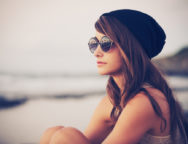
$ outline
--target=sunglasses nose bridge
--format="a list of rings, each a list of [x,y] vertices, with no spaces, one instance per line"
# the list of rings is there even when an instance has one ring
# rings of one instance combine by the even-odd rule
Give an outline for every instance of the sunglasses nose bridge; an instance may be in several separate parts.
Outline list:
[[[98,43],[96,50],[94,52],[94,56],[98,57],[96,56],[102,56],[103,54],[103,53],[100,43]]]

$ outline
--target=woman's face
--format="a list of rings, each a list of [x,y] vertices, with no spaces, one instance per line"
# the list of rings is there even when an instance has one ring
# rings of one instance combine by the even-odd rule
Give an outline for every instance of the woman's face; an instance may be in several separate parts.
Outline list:
[[[101,49],[100,45],[99,44],[96,50],[95,49],[94,55],[97,59],[97,63],[98,73],[102,75],[112,75],[119,74],[120,70],[121,72],[122,61],[122,57],[118,48],[113,44],[109,51],[105,52]],[[104,34],[97,32],[96,33],[96,38],[100,41],[103,36],[105,36]]]

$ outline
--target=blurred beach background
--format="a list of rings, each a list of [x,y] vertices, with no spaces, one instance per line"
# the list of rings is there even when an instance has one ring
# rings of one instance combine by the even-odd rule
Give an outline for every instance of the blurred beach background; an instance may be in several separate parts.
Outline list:
[[[89,50],[87,44],[89,38],[95,35],[94,23],[102,13],[113,10],[122,8],[135,9],[148,13],[156,19],[166,32],[167,36],[165,47],[160,54],[156,57],[156,61],[159,60],[159,67],[166,62],[166,67],[162,66],[163,70],[170,65],[166,73],[165,77],[171,87],[176,97],[186,112],[188,111],[188,73],[187,60],[182,65],[182,59],[176,60],[173,65],[163,60],[175,55],[184,48],[188,46],[188,0],[144,0],[140,1],[132,0],[118,0],[114,1],[102,0],[96,0],[92,1],[82,0],[77,1],[69,0],[0,0],[0,144],[34,144],[39,143],[40,135],[49,127],[59,125],[75,127],[83,131],[86,127],[95,108],[100,100],[105,94],[105,88],[108,76],[101,76],[97,74],[96,60]],[[183,52],[185,59],[188,55]]]

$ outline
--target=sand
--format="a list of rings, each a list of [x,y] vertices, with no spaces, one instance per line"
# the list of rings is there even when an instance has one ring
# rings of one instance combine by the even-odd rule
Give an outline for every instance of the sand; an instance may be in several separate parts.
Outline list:
[[[48,127],[57,126],[55,125],[71,126],[75,127],[82,131],[85,129],[95,108],[99,102],[102,96],[95,96],[81,99],[47,99],[31,100],[24,104],[14,108],[5,109],[0,111],[0,144],[34,144],[38,143],[41,135]]]

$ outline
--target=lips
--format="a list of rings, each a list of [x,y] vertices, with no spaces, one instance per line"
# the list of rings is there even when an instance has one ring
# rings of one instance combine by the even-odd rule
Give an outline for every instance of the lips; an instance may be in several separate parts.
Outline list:
[[[97,65],[101,65],[108,64],[106,62],[98,61],[97,60]]]
[[[105,64],[107,63],[101,62],[97,62],[97,64]]]

